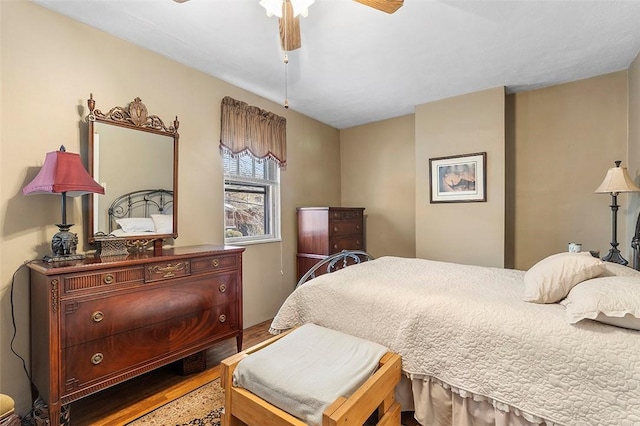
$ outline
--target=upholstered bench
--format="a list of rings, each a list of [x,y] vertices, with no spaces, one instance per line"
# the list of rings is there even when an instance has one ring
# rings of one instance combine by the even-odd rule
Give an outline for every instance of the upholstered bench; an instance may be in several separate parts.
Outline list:
[[[394,397],[394,389],[400,379],[401,363],[400,357],[379,344],[312,324],[306,324],[286,333],[282,334],[228,358],[221,363],[221,381],[225,391],[225,409],[222,426],[248,425],[252,426],[305,425],[319,426],[342,425],[363,425],[368,419],[377,417],[377,425],[400,425],[400,408]]]
[[[15,403],[13,399],[7,395],[3,394],[0,394],[0,426],[20,426],[21,422],[20,418],[15,412]]]

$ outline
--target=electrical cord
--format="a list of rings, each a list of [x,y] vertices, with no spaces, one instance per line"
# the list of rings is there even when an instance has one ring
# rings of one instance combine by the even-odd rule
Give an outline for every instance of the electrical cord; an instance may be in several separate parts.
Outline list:
[[[11,282],[10,293],[10,302],[13,331],[12,337],[10,341],[10,349],[16,357],[20,359],[22,363],[23,369],[29,381],[31,388],[37,390],[26,364],[26,360],[14,349],[14,342],[17,336],[17,327],[15,318],[14,299],[14,289],[16,276],[21,269],[33,261],[28,261],[23,264],[13,273]],[[33,407],[22,420],[21,425],[34,425],[35,421],[33,418],[35,409]]]
[[[13,329],[13,334],[10,343],[10,349],[22,362],[23,369],[31,385],[34,386],[31,376],[28,370],[26,365],[26,361],[23,357],[18,354],[14,348],[14,342],[16,338],[17,334],[17,329],[15,317],[14,302],[14,292],[15,278],[19,271],[33,261],[28,261],[19,267],[13,274],[11,282],[10,295],[11,316]]]

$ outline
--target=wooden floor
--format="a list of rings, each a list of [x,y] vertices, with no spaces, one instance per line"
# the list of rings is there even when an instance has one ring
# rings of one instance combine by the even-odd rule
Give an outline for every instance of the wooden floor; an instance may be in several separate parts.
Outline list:
[[[71,425],[76,426],[98,425],[103,426],[119,426],[124,425],[157,408],[186,394],[219,377],[219,365],[222,360],[237,352],[236,340],[233,338],[217,344],[207,351],[207,368],[204,372],[183,376],[179,374],[176,365],[170,365],[153,371],[95,394],[89,396],[71,404]],[[269,320],[243,330],[243,350],[272,337],[268,332],[272,320]],[[419,426],[410,413],[403,413],[403,424],[409,426]]]

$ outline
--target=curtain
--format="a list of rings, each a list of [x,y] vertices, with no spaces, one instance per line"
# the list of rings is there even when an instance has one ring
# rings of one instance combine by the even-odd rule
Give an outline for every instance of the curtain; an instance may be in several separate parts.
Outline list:
[[[249,154],[258,159],[265,159],[270,158],[275,160],[280,168],[286,165],[286,119],[273,113],[234,99],[228,96],[223,98],[221,106],[221,124],[220,149],[235,155]]]

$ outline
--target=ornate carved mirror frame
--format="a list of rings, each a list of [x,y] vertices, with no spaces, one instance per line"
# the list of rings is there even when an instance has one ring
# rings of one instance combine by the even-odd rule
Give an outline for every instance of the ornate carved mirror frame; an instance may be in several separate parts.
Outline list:
[[[133,191],[127,194],[111,194],[118,197],[123,204],[119,206],[112,205],[107,209],[108,213],[103,211],[97,212],[95,198],[102,195],[90,195],[88,214],[88,243],[115,241],[122,243],[128,249],[132,248],[143,249],[153,242],[154,250],[161,250],[163,241],[168,238],[177,238],[178,196],[178,144],[179,136],[178,132],[179,122],[176,116],[172,126],[168,126],[157,116],[148,114],[146,106],[137,97],[125,107],[116,106],[105,113],[96,108],[92,93],[88,101],[89,113],[87,117],[89,128],[88,159],[89,173],[100,183],[100,177],[96,175],[96,160],[99,155],[97,143],[94,137],[97,123],[102,123],[134,131],[130,136],[126,134],[126,143],[136,144],[136,132],[143,132],[173,138],[173,154],[172,163],[168,172],[172,174],[172,188],[168,191],[156,187],[150,188],[137,188],[144,191]],[[139,202],[146,203],[143,210],[147,211],[147,204],[152,202],[156,212],[162,213],[165,208],[172,208],[173,215],[172,228],[170,232],[155,232],[149,235],[113,235],[111,227],[112,217],[117,218],[130,217],[132,205]],[[154,163],[154,156],[151,152],[147,161],[142,161],[135,166],[158,174],[158,165]],[[97,220],[100,214],[108,215],[108,230],[98,229]],[[158,189],[162,191],[160,201],[154,200],[145,193],[150,192],[156,193]],[[139,201],[134,200],[131,194],[140,192],[144,193]],[[123,180],[127,179],[126,170],[120,170]],[[100,150],[110,141],[100,141]],[[128,150],[117,155],[127,155]],[[117,163],[110,166],[117,168]],[[173,196],[169,200],[165,198]]]

